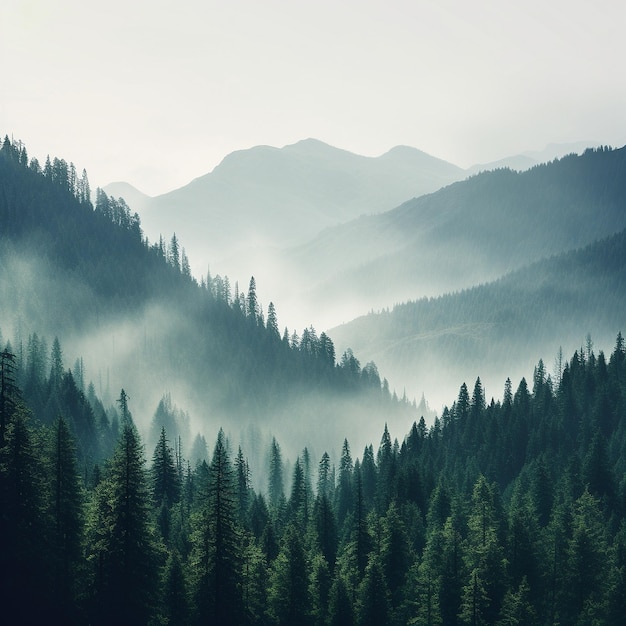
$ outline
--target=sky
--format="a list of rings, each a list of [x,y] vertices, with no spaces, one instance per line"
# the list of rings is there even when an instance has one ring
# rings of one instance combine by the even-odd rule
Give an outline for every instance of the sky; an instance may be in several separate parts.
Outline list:
[[[626,83],[623,79],[623,28],[626,23],[626,3],[609,0],[502,1],[294,0],[107,0],[1,0],[0,7],[0,133],[24,142],[31,158],[60,157],[87,171],[92,188],[123,180],[152,196],[165,193],[211,171],[228,153],[262,144],[280,147],[311,137],[358,154],[377,156],[397,145],[409,145],[464,167],[559,143],[585,141],[618,147],[626,144]]]

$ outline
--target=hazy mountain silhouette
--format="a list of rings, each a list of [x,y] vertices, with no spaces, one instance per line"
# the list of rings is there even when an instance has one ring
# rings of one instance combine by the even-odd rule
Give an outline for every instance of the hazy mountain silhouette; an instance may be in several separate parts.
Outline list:
[[[168,238],[174,231],[185,247],[193,268],[204,274],[209,259],[231,276],[242,269],[233,259],[246,264],[249,252],[256,247],[281,247],[306,241],[324,228],[344,222],[363,214],[388,210],[409,198],[433,191],[465,176],[463,169],[412,148],[399,146],[378,157],[366,157],[333,147],[312,138],[281,148],[260,146],[231,153],[210,173],[198,178],[181,188],[149,200],[143,205],[141,213],[144,230],[153,242],[161,235]]]
[[[144,209],[146,205],[152,198],[129,183],[119,181],[108,184],[103,189],[107,195],[117,198],[123,198],[128,205],[135,211],[141,213]]]
[[[307,310],[314,306],[325,315],[322,327],[351,320],[350,312],[374,310],[419,297],[437,295],[495,279],[505,273],[546,256],[582,246],[626,227],[626,150],[588,150],[581,156],[572,155],[521,173],[505,170],[486,172],[408,202],[385,214],[367,216],[325,231],[304,245],[292,248],[284,257],[283,263],[291,272],[290,284],[292,301]]]
[[[598,350],[611,351],[615,335],[626,326],[626,229],[583,248],[545,259],[508,274],[496,281],[434,298],[424,298],[398,305],[389,311],[364,316],[329,331],[339,349],[348,344],[365,359],[373,359],[390,377],[396,388],[404,387],[414,395],[423,389],[428,400],[452,398],[463,380],[469,385],[479,376],[492,396],[501,397],[503,380],[508,376],[513,380],[529,377],[539,359],[543,359],[550,374],[560,346],[566,354],[586,345],[588,334]]]

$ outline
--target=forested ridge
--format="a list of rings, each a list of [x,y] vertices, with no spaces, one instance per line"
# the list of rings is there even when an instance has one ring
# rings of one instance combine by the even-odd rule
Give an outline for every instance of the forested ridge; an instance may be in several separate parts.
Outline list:
[[[326,310],[336,310],[333,325],[345,319],[341,311],[357,301],[362,311],[382,309],[395,303],[467,289],[482,282],[496,280],[504,275],[547,257],[583,247],[626,229],[626,148],[599,147],[536,166],[522,173],[505,168],[480,173],[431,193],[409,200],[395,209],[376,215],[367,215],[321,232],[315,239],[289,252],[287,259],[303,272],[314,274],[316,281],[301,296],[312,304],[322,302]]]
[[[429,385],[436,384],[436,375],[431,375],[433,361],[458,377],[467,377],[467,370],[478,372],[489,385],[498,384],[501,372],[526,372],[540,357],[549,358],[563,345],[572,350],[589,333],[599,345],[610,346],[617,328],[622,328],[626,320],[626,229],[587,246],[543,259],[493,281],[436,297],[408,301],[388,309],[362,316],[343,325],[329,330],[339,350],[347,344],[365,358],[374,360],[391,380],[403,379],[398,372],[409,372],[418,380],[422,380],[427,394]]]
[[[399,403],[373,363],[361,363],[351,350],[336,355],[332,339],[324,332],[318,333],[312,325],[299,331],[278,325],[278,313],[272,301],[264,308],[253,276],[244,289],[224,275],[192,276],[184,247],[175,234],[151,243],[143,234],[138,214],[133,214],[123,199],[106,195],[99,187],[92,195],[86,171],[77,176],[74,165],[58,158],[47,158],[43,168],[35,158],[29,159],[25,146],[5,138],[0,151],[0,302],[4,331],[14,328],[14,351],[20,359],[31,361],[33,370],[45,369],[51,343],[57,336],[63,346],[71,340],[80,346],[98,341],[97,354],[114,344],[99,386],[97,372],[89,375],[106,405],[113,401],[116,392],[107,385],[108,372],[137,399],[151,391],[149,402],[174,388],[185,394],[185,407],[197,407],[214,420],[246,418],[262,424],[277,415],[291,416],[293,402],[311,414],[335,423],[336,403],[360,401],[363,412],[370,406],[394,404],[401,415],[413,409],[408,403]],[[41,386],[29,396],[38,414],[47,400]]]

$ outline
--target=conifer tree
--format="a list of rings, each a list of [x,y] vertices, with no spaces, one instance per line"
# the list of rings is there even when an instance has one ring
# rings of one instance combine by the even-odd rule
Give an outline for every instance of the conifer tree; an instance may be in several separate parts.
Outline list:
[[[49,465],[51,508],[51,545],[53,564],[53,595],[56,618],[59,622],[71,623],[77,620],[76,604],[75,600],[79,593],[78,576],[79,574],[84,521],[83,506],[83,494],[78,473],[75,443],[65,421],[62,417],[56,421],[49,439]]]
[[[290,524],[285,531],[281,548],[279,553],[271,568],[268,602],[270,615],[279,625],[300,626],[308,626],[310,622],[310,601],[306,554],[297,528]]]
[[[372,558],[368,565],[362,582],[359,588],[358,611],[358,623],[362,626],[377,626],[390,623],[391,615],[391,603],[382,565],[378,558]]]
[[[196,530],[193,540],[192,566],[195,583],[194,595],[196,602],[196,618],[200,621],[210,620],[226,626],[241,623],[242,616],[240,545],[241,541],[241,530],[237,521],[237,506],[234,470],[230,462],[224,432],[220,429],[214,450],[205,492],[202,496],[201,509],[196,521]]]
[[[98,485],[90,517],[90,559],[94,565],[92,620],[96,624],[121,623],[147,624],[156,609],[156,593],[159,577],[157,548],[150,522],[150,499],[142,446],[138,432],[130,420],[127,406],[125,407],[126,419],[122,422],[120,437],[111,462],[108,476]]]
[[[352,483],[353,463],[347,439],[344,439],[340,458],[338,482],[336,492],[336,508],[338,523],[342,525],[346,517],[352,509],[352,504],[353,488]]]
[[[44,480],[44,467],[35,433],[30,424],[30,415],[22,405],[17,405],[6,426],[4,446],[0,448],[0,535],[4,540],[0,555],[0,569],[3,579],[0,589],[0,603],[5,614],[22,623],[38,623],[45,620],[50,611],[50,588],[52,572],[49,565],[48,532],[50,521],[46,511],[47,486]],[[25,589],[35,598],[37,602],[24,602]]]
[[[269,483],[268,487],[269,501],[270,506],[273,512],[277,511],[281,500],[284,496],[283,471],[282,456],[280,447],[275,437],[273,437],[270,450]]]
[[[158,442],[153,453],[152,464],[150,474],[151,478],[153,502],[154,506],[160,506],[163,502],[169,507],[173,506],[180,498],[181,489],[180,478],[175,462],[173,449],[168,445],[168,441],[166,437],[165,427],[162,427]]]

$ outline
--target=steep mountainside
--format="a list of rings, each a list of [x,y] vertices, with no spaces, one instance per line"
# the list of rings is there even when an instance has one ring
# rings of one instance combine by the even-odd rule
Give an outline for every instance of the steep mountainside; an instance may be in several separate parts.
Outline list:
[[[380,378],[363,377],[356,360],[336,355],[330,338],[311,329],[293,334],[279,330],[274,306],[267,306],[265,315],[252,278],[245,294],[217,278],[201,285],[194,281],[175,241],[150,245],[143,237],[138,216],[131,214],[126,204],[98,191],[95,208],[90,202],[86,179],[79,184],[67,174],[73,169],[63,160],[56,159],[42,168],[6,139],[0,153],[0,331],[11,340],[17,353],[28,356],[29,347],[59,339],[68,365],[84,357],[86,382],[91,380],[107,403],[117,397],[122,386],[132,399],[138,423],[147,426],[162,396],[167,393],[193,415],[195,430],[211,435],[218,426],[231,427],[236,436],[250,426],[267,436],[271,430],[285,431],[286,440],[293,425],[326,438],[335,428],[346,432],[353,417],[362,416],[368,404],[400,416],[406,407],[395,410],[389,393],[382,394]],[[49,367],[46,354],[40,365],[45,372]],[[47,402],[41,389],[42,406]]]
[[[364,358],[375,360],[397,388],[404,386],[414,394],[424,390],[429,400],[449,397],[460,379],[470,384],[479,374],[491,394],[500,397],[503,377],[510,376],[513,380],[528,376],[537,360],[543,359],[550,371],[561,346],[566,353],[587,345],[588,335],[600,348],[608,351],[617,332],[626,327],[626,230],[583,248],[535,263],[493,282],[436,298],[425,298],[396,306],[390,311],[364,316],[329,331],[339,348],[348,344]]]
[[[293,248],[282,261],[291,272],[290,293],[280,300],[281,309],[322,310],[327,316],[317,324],[325,328],[348,320],[360,311],[377,310],[406,300],[438,295],[495,279],[507,272],[550,255],[585,245],[626,228],[626,148],[590,150],[579,156],[574,155],[518,173],[508,170],[486,172],[408,202],[385,214],[366,216],[326,231],[305,245]]]

